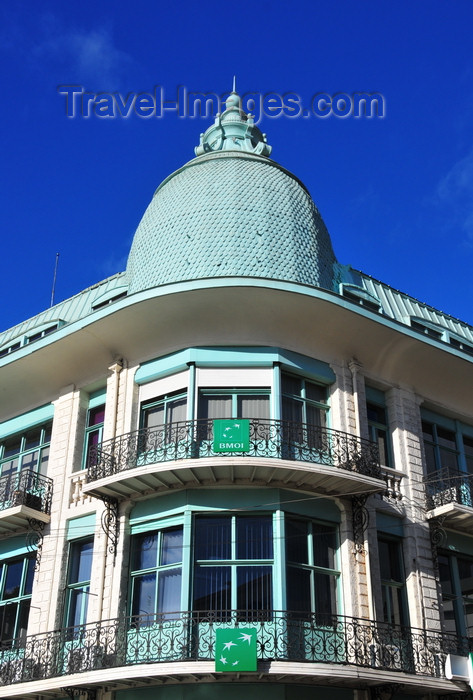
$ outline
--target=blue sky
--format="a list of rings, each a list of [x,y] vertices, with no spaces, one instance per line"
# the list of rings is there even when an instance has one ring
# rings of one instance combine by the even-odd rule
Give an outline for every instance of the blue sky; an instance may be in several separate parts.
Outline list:
[[[260,125],[273,149],[272,157],[295,174],[307,185],[328,227],[338,259],[469,323],[473,323],[472,293],[473,239],[473,7],[471,0],[416,0],[393,2],[340,0],[242,3],[187,2],[161,3],[151,0],[66,3],[60,0],[20,0],[0,5],[0,55],[2,63],[2,107],[0,111],[2,188],[0,195],[3,222],[0,331],[49,307],[56,251],[60,253],[56,290],[57,302],[125,268],[134,231],[159,182],[193,156],[193,149],[212,120],[180,118],[170,112],[162,118],[66,118],[65,97],[56,92],[59,85],[77,84],[92,92],[150,92],[159,84],[172,100],[179,84],[191,91],[228,91],[235,73],[239,92],[296,92],[307,105],[315,93],[381,92],[386,102],[385,119],[297,118],[264,119]]]

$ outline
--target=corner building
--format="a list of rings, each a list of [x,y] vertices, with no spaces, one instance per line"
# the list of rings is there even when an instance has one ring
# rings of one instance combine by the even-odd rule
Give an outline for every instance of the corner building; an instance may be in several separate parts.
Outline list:
[[[467,696],[473,608],[473,410],[468,389],[473,377],[473,328],[338,262],[324,223],[304,184],[270,158],[271,147],[232,93],[224,111],[201,137],[195,158],[167,178],[158,188],[137,229],[125,270],[0,335],[0,689],[1,698],[111,700],[275,699],[392,700]],[[230,654],[249,633],[257,671]],[[221,630],[238,636],[221,645]]]

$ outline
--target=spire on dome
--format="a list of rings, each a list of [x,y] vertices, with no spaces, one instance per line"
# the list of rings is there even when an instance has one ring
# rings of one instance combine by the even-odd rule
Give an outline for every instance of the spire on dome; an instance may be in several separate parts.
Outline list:
[[[217,114],[214,124],[207,129],[205,133],[200,135],[200,144],[195,149],[196,157],[213,151],[230,150],[244,151],[266,156],[270,155],[272,148],[267,144],[266,137],[254,123],[254,117],[250,114],[246,114],[241,107],[241,100],[236,90],[236,76],[233,76],[233,90],[227,98],[225,104],[225,111],[221,114]]]

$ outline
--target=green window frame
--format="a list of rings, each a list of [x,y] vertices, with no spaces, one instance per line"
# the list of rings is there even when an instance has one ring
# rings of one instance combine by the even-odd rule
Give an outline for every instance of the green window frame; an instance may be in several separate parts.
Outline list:
[[[460,453],[456,432],[434,422],[423,420],[422,425],[427,474],[431,474],[441,470],[457,472],[460,467],[460,463],[459,459]]]
[[[212,514],[206,515],[202,514],[194,516],[194,570],[192,594],[192,608],[195,613],[201,613],[205,617],[214,615],[221,620],[230,620],[234,611],[238,620],[251,620],[253,616],[260,620],[264,614],[269,617],[273,604],[274,553],[273,548],[273,514],[244,515]]]
[[[134,535],[132,539],[131,556],[130,611],[135,627],[148,627],[158,621],[175,618],[181,609],[182,584],[183,524],[172,524],[153,531]]]
[[[317,427],[326,428],[329,408],[327,393],[327,387],[324,385],[297,375],[281,372],[281,381],[282,417],[285,421]]]
[[[91,578],[94,541],[93,536],[79,540],[69,542],[66,592],[65,601],[65,628],[75,628],[86,623],[87,617]]]
[[[0,561],[0,648],[10,648],[14,646],[25,646],[34,575],[35,571],[35,557],[30,555]]]
[[[199,394],[198,417],[204,419],[237,418],[245,418],[266,420],[270,418],[270,388],[201,388]]]
[[[319,624],[330,624],[333,616],[338,614],[340,609],[340,596],[341,574],[339,555],[339,538],[338,525],[286,515],[285,523],[287,610],[295,616],[302,617],[315,613]]]
[[[47,473],[52,429],[52,421],[45,424],[31,428],[21,433],[14,434],[3,439],[0,443],[0,476],[11,475],[25,469],[29,469],[44,475]]]
[[[409,620],[406,587],[406,582],[401,540],[382,535],[378,535],[378,558],[380,566],[380,580],[383,610],[383,620],[388,623],[398,625],[409,625]]]
[[[444,623],[446,631],[473,640],[473,556],[444,551],[439,553],[438,557],[439,575],[442,594]]]
[[[389,431],[387,413],[386,407],[371,400],[367,400],[366,404],[369,438],[378,445],[381,466],[393,467],[392,449]]]
[[[105,404],[102,404],[88,409],[87,413],[82,464],[82,469],[88,468],[90,464],[94,463],[96,459],[95,450],[102,440],[105,414]]]
[[[144,402],[141,406],[141,417],[140,424],[142,428],[150,430],[163,428],[162,427],[185,421],[187,414],[187,391],[183,390],[179,390],[174,392],[163,395],[149,401]]]

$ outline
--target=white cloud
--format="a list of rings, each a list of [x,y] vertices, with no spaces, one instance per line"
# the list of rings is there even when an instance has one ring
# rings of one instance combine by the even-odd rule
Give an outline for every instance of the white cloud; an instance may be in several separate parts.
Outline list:
[[[54,62],[61,66],[61,71],[66,80],[83,85],[95,91],[112,91],[122,87],[135,64],[134,59],[115,45],[111,30],[106,27],[83,29],[65,27],[59,19],[53,15],[47,14],[42,17],[40,24],[39,38],[31,50],[35,58],[49,63]]]
[[[466,234],[470,242],[473,243],[473,149],[468,155],[456,163],[442,179],[437,188],[437,193],[441,202],[449,206],[453,211],[453,223],[459,226]]]

